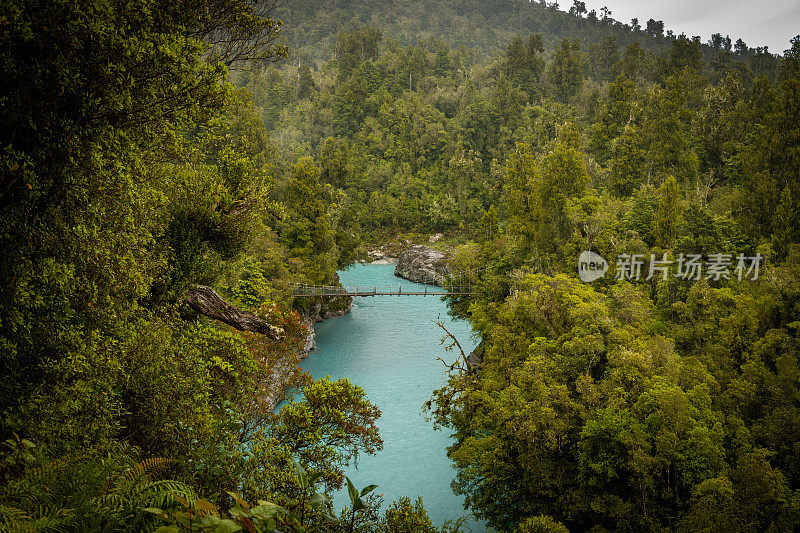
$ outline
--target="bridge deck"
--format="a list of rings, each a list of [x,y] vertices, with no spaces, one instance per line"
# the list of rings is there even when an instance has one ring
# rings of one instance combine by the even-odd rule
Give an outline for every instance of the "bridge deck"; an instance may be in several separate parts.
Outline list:
[[[406,292],[400,291],[387,292],[379,291],[359,291],[357,292],[328,292],[306,293],[293,293],[297,297],[313,297],[311,296],[336,297],[340,296],[353,297],[382,296],[430,296],[461,295],[470,295],[474,292],[458,291],[449,292],[445,291]]]
[[[395,285],[383,286],[347,287],[324,285],[326,286],[296,285],[293,291],[294,296],[299,297],[357,297],[380,296],[452,296],[473,294],[473,287],[469,285],[454,285],[444,286],[425,286],[423,291],[417,286]]]

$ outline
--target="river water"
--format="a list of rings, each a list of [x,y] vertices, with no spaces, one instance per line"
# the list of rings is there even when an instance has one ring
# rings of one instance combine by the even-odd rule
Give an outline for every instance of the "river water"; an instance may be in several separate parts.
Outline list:
[[[384,507],[401,496],[408,496],[413,500],[422,495],[426,509],[435,525],[440,525],[447,519],[455,519],[464,515],[463,498],[452,493],[450,484],[456,473],[446,455],[446,447],[452,442],[447,430],[434,431],[432,425],[423,418],[421,408],[432,392],[443,385],[445,369],[438,356],[452,362],[456,354],[446,354],[440,343],[443,331],[433,322],[440,316],[468,354],[476,346],[467,321],[455,321],[447,316],[445,303],[437,296],[376,296],[354,298],[352,311],[344,316],[324,321],[315,326],[317,350],[311,352],[301,365],[317,379],[330,375],[335,378],[345,377],[364,389],[370,401],[381,409],[383,416],[377,421],[385,448],[375,456],[360,455],[357,469],[351,467],[345,472],[358,488],[377,483],[376,492],[385,494]],[[393,277],[394,265],[357,265],[339,273],[342,284],[347,287],[403,286],[403,291],[424,290],[424,286]],[[334,496],[335,508],[340,509],[350,503],[344,490]],[[483,531],[483,527],[470,518],[468,522],[474,532]]]

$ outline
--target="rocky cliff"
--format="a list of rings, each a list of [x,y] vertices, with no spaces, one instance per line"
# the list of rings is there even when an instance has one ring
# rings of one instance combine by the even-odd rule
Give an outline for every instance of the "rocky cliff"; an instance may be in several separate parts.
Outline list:
[[[444,280],[447,273],[446,257],[444,253],[429,247],[421,245],[411,245],[401,254],[395,269],[395,275],[409,280],[415,282],[436,285],[441,285]]]
[[[350,311],[352,307],[352,297],[334,297],[332,298],[327,298],[323,301],[314,301],[308,309],[302,312],[302,322],[307,327],[308,331],[303,352],[305,354],[316,348],[315,333],[312,325],[326,319],[344,315]]]
[[[466,362],[468,370],[474,372],[478,371],[481,367],[483,363],[483,359],[485,351],[485,345],[483,339],[477,346],[467,357]]]

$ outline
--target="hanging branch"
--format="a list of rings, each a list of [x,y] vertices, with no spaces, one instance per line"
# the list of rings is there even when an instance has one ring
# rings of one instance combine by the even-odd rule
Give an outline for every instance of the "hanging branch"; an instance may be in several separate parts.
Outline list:
[[[206,4],[206,11],[203,23],[192,31],[191,36],[199,38],[211,47],[208,53],[210,62],[221,61],[230,69],[245,69],[251,61],[262,65],[271,62],[275,62],[285,57],[288,48],[280,43],[280,30],[283,22],[272,17],[280,4],[279,0],[209,0]]]
[[[278,340],[283,337],[284,332],[282,328],[270,324],[262,318],[249,312],[241,310],[227,302],[215,291],[209,287],[201,285],[195,285],[188,291],[186,302],[199,313],[229,325],[241,331],[248,331],[262,334],[271,339]]]
[[[450,352],[457,347],[460,353],[460,358],[457,358],[452,364],[448,364],[442,357],[436,357],[448,368],[448,372],[452,372],[454,370],[467,371],[467,357],[462,347],[457,339],[447,328],[439,316],[433,322],[445,332],[445,334],[441,340],[441,344],[444,345],[446,351]]]

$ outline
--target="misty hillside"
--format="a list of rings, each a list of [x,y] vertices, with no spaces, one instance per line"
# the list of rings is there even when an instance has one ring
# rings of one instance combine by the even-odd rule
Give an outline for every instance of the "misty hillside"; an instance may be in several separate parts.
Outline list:
[[[611,11],[587,10],[584,2],[573,1],[572,5],[541,1],[501,0],[491,2],[460,0],[451,2],[431,0],[369,0],[365,2],[342,0],[298,0],[276,8],[276,16],[284,21],[283,35],[290,49],[290,57],[302,61],[332,58],[337,33],[369,26],[379,28],[385,39],[397,41],[401,45],[415,44],[427,40],[441,41],[449,48],[469,51],[470,57],[477,61],[486,59],[502,52],[514,35],[541,34],[546,50],[552,50],[561,39],[579,40],[582,48],[587,49],[592,44],[613,37],[620,47],[637,41],[647,51],[666,50],[678,36],[659,20],[616,20]],[[706,60],[711,60],[720,53],[731,55],[731,60],[752,63],[755,55],[755,71],[774,77],[776,71],[775,58],[764,47],[751,47],[736,37],[720,33],[701,46]]]

